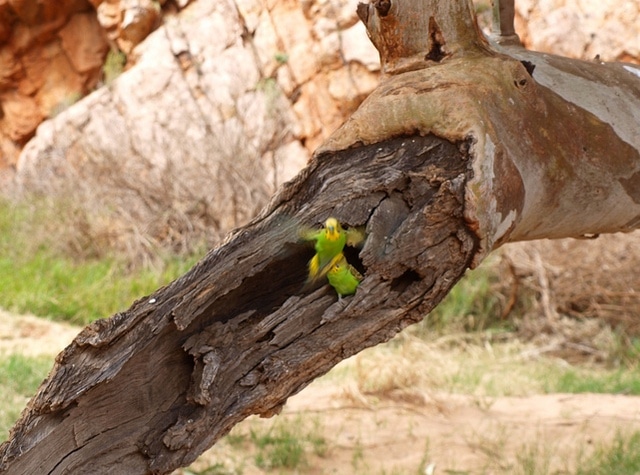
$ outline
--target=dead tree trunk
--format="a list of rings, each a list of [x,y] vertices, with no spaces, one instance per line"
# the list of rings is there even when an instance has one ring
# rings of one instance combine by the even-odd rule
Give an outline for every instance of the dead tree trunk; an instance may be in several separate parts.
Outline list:
[[[640,218],[640,139],[637,134],[640,87],[637,77],[625,67],[567,61],[518,49],[496,51],[477,31],[469,1],[379,0],[358,10],[381,54],[386,79],[351,119],[318,151],[308,168],[281,190],[261,216],[238,231],[179,280],[134,303],[129,310],[88,326],[58,357],[55,366],[0,449],[2,473],[165,473],[190,462],[249,414],[276,414],[287,398],[346,357],[389,338],[430,311],[468,268],[497,246],[510,240],[571,236],[636,228]],[[298,227],[315,225],[331,215],[350,226],[367,225],[365,248],[349,257],[365,275],[355,295],[339,302],[331,288],[305,289],[306,263],[314,251],[298,240]]]
[[[404,327],[423,318],[461,276],[474,255],[476,239],[463,220],[464,186],[469,176],[468,143],[452,144],[430,136],[393,140],[316,159],[296,181],[286,186],[263,216],[233,235],[227,244],[210,253],[195,268],[174,283],[135,303],[128,311],[89,326],[58,358],[54,371],[33,400],[3,451],[3,469],[9,473],[161,473],[189,463],[241,420],[253,413],[274,415],[290,396],[346,357],[392,337]],[[369,235],[359,257],[365,277],[356,294],[340,302],[330,286],[305,292],[306,264],[314,251],[298,240],[298,226],[319,223],[330,214],[351,225],[367,225]]]

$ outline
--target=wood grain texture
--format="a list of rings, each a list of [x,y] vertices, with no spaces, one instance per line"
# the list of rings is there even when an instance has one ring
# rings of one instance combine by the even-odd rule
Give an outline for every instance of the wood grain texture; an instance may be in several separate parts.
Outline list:
[[[88,326],[57,359],[55,367],[14,428],[10,439],[0,447],[0,472],[9,474],[116,473],[165,473],[188,464],[249,414],[275,415],[288,398],[343,359],[390,338],[406,326],[422,319],[444,296],[465,271],[476,249],[477,242],[463,219],[464,189],[470,174],[465,144],[454,144],[429,136],[400,138],[373,145],[317,157],[297,179],[287,184],[260,217],[231,235],[225,244],[214,250],[185,275],[152,295],[136,301],[129,310]],[[299,227],[321,224],[330,214],[349,226],[366,225],[368,235],[362,251],[352,249],[347,257],[363,271],[365,277],[355,295],[339,300],[328,284],[310,290],[304,286],[307,262],[314,250],[298,238]]]

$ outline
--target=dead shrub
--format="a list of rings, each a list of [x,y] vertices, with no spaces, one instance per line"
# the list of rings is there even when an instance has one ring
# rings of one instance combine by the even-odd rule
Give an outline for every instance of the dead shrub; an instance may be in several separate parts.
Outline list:
[[[56,238],[48,240],[62,252],[80,259],[114,253],[136,266],[152,264],[162,254],[189,254],[216,246],[229,231],[249,221],[265,205],[277,186],[273,164],[262,158],[267,152],[277,149],[290,135],[272,97],[257,92],[252,107],[254,117],[237,115],[205,126],[207,133],[190,141],[185,137],[179,150],[166,150],[163,156],[150,157],[133,149],[131,154],[117,153],[107,145],[87,142],[72,144],[65,150],[53,150],[35,169],[21,172],[12,194],[15,200],[37,203],[50,217],[43,234],[52,233]]]
[[[640,256],[635,251],[640,243],[640,233],[603,235],[593,240],[562,239],[510,244],[503,249],[503,255],[513,266],[519,282],[520,292],[529,292],[536,295],[529,310],[517,324],[519,335],[550,348],[550,353],[569,360],[588,359],[597,362],[619,360],[625,348],[633,346],[633,340],[640,335],[640,294],[636,289],[640,288],[640,277],[637,270],[640,265]]]

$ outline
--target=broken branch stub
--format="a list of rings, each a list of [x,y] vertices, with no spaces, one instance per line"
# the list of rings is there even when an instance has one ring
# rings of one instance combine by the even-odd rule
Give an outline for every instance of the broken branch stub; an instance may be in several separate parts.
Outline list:
[[[640,226],[640,70],[636,65],[580,61],[527,51],[517,44],[489,45],[476,28],[470,1],[426,2],[391,0],[387,13],[383,17],[376,8],[369,6],[364,19],[371,39],[380,50],[382,66],[387,76],[346,123],[321,146],[320,152],[336,151],[397,136],[416,134],[432,134],[450,141],[470,140],[474,177],[467,185],[465,215],[481,241],[481,252],[477,255],[476,264],[491,250],[506,242],[531,239],[573,237],[632,230]],[[396,23],[411,25],[416,37],[399,47],[392,41]],[[457,19],[449,21],[441,15],[442,11],[454,11]],[[435,43],[442,53],[440,61],[432,61]],[[400,37],[411,36],[406,29],[398,28]]]
[[[514,0],[493,0],[492,13],[492,33],[496,41],[501,44],[512,43],[520,44],[520,40],[515,31],[514,25],[515,9]]]
[[[471,2],[463,1],[443,1],[377,0],[369,4],[359,4],[357,11],[359,17],[366,26],[369,37],[379,52],[380,56],[382,73],[386,75],[396,74],[414,69],[422,69],[427,65],[437,63],[446,58],[454,58],[462,54],[468,56],[478,49],[484,48],[486,43],[477,25]]]

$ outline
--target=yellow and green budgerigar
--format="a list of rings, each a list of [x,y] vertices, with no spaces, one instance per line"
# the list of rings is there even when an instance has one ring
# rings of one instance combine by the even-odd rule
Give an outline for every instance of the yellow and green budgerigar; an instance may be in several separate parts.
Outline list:
[[[314,240],[316,253],[310,261],[308,265],[309,275],[308,282],[316,281],[326,275],[329,270],[337,261],[338,257],[342,252],[346,245],[356,246],[361,244],[364,240],[364,231],[360,228],[352,228],[345,230],[336,218],[330,217],[326,220],[324,227],[319,230],[303,232],[303,237],[307,240]]]
[[[363,277],[358,271],[349,264],[343,254],[340,253],[334,263],[328,271],[327,274],[327,278],[330,284],[336,291],[340,300],[344,296],[351,295],[355,293],[358,286]]]

